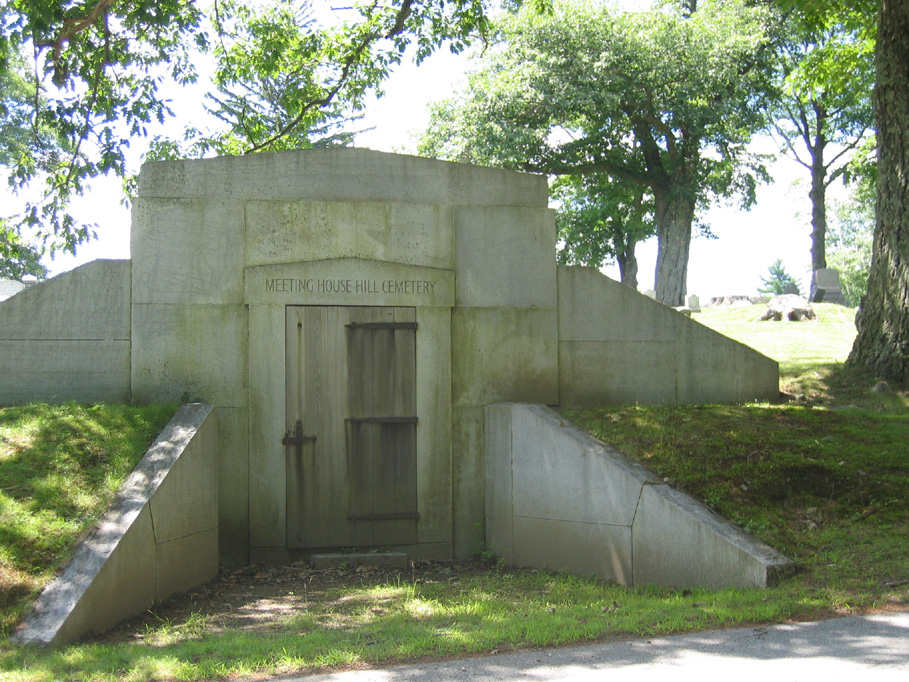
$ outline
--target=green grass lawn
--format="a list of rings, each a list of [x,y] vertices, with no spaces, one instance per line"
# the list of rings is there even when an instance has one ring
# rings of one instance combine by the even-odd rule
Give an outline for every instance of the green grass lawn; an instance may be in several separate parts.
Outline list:
[[[755,322],[761,308],[708,309],[694,318],[752,346],[780,362],[784,389],[800,398],[783,404],[662,407],[623,406],[570,412],[568,416],[797,561],[798,572],[770,590],[680,590],[609,585],[593,578],[496,567],[444,580],[420,581],[403,576],[382,584],[349,584],[308,600],[293,613],[277,615],[266,632],[219,631],[199,613],[149,626],[138,643],[86,643],[54,651],[39,651],[0,644],[0,678],[11,680],[204,680],[280,674],[490,652],[750,624],[763,624],[877,610],[909,608],[909,393],[897,390],[872,392],[876,380],[841,368],[855,335],[851,310],[820,303],[818,322]],[[31,563],[13,563],[13,543],[4,538],[0,566],[15,568],[18,581],[37,581],[53,573],[60,559],[56,549]],[[86,428],[62,432],[56,427],[43,433],[57,445],[78,441],[84,453],[75,457],[91,460],[97,449]],[[61,516],[71,523],[70,541],[84,529],[83,502],[73,502]],[[8,425],[17,419],[0,412],[0,448],[20,448]],[[30,484],[31,474],[17,474],[19,483],[11,485],[4,462],[14,456],[0,453],[0,489]],[[19,591],[5,617],[10,624],[20,612],[29,593]],[[78,486],[35,474],[41,486],[71,491]],[[30,504],[21,514],[42,517],[42,504]],[[81,464],[57,467],[80,476]],[[109,408],[73,408],[81,414]],[[95,472],[84,480],[107,479]]]
[[[0,638],[5,639],[39,591],[67,561],[77,541],[104,512],[122,482],[175,411],[175,406],[136,408],[113,405],[85,406],[69,403],[64,405],[37,404],[0,408]]]

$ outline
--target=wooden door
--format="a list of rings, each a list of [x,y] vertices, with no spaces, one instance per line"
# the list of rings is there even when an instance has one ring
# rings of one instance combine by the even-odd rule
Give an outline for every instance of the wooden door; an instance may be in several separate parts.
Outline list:
[[[285,436],[287,465],[287,535],[290,548],[337,548],[411,544],[417,542],[416,431],[416,317],[414,308],[372,307],[296,306],[287,308],[287,432]]]

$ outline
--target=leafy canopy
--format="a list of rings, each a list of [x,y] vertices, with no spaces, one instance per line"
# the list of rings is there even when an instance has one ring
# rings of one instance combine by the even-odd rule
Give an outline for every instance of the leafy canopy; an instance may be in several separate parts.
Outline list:
[[[0,254],[8,251],[31,231],[46,248],[70,250],[91,236],[91,226],[77,224],[66,210],[70,198],[85,191],[93,178],[109,173],[126,178],[134,172],[145,138],[154,136],[152,158],[248,153],[309,146],[317,141],[344,142],[338,126],[362,105],[366,91],[377,87],[410,48],[419,61],[446,41],[455,52],[464,48],[471,37],[487,31],[487,0],[352,0],[336,12],[320,2],[214,0],[198,3],[187,0],[13,0],[0,4],[0,167],[21,202],[14,215],[8,208],[0,216]],[[175,137],[161,132],[161,126],[174,115],[168,93],[206,100],[217,123],[209,130],[190,123]],[[213,63],[214,90],[199,92],[199,67]]]

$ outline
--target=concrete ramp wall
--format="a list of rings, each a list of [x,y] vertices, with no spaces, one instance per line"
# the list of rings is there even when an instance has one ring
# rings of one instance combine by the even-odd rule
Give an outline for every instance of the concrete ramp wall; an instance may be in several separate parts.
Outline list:
[[[130,261],[101,260],[92,262],[19,292],[0,304],[0,404],[15,404],[36,401],[59,403],[69,401],[126,403],[130,398]]]
[[[629,586],[651,584],[679,587],[766,587],[794,567],[792,561],[705,508],[699,502],[661,482],[653,473],[572,425],[551,409],[536,405],[498,404],[486,407],[486,520],[487,546],[510,565],[592,574]]]
[[[592,268],[560,266],[558,270],[559,310],[559,361],[560,405],[564,407],[598,406],[623,403],[672,404],[730,403],[779,399],[779,364],[747,346],[715,332],[679,312],[606,277]]]
[[[141,613],[171,597],[212,580],[218,573],[217,421],[211,405],[191,404],[181,407],[122,486],[114,503],[95,530],[78,546],[68,567],[40,595],[34,608],[10,641],[38,645],[63,645],[106,630],[122,620]]]

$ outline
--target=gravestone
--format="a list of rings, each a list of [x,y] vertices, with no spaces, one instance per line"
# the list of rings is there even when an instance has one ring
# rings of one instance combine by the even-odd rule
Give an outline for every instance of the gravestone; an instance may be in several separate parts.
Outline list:
[[[829,268],[817,270],[813,272],[809,298],[813,302],[818,302],[835,303],[841,305],[848,305],[842,293],[841,289],[839,272],[835,269]]]
[[[16,280],[8,279],[0,279],[0,301],[5,300],[25,289],[26,287],[23,283]]]
[[[800,295],[799,288],[797,283],[793,281],[788,281],[785,286],[783,293],[785,295]]]
[[[693,313],[701,311],[699,300],[699,296],[692,294],[686,297],[686,307]]]

